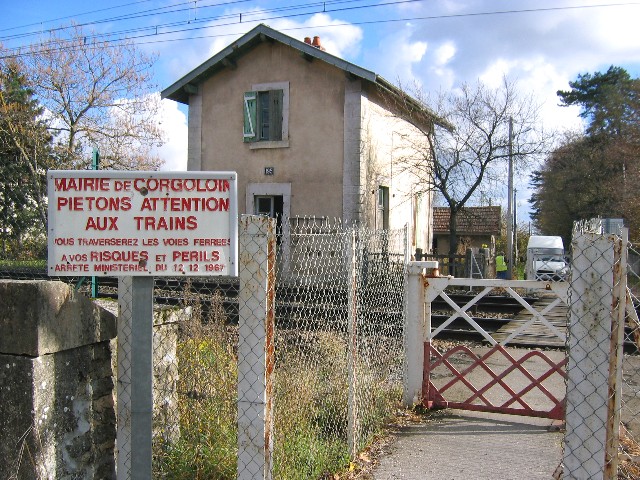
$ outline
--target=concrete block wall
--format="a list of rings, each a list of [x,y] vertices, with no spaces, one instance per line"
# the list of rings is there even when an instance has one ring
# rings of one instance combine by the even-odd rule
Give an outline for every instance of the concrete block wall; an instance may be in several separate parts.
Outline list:
[[[115,479],[114,445],[115,441],[115,418],[111,364],[110,340],[116,336],[116,317],[102,309],[64,283],[44,281],[0,281],[0,472],[8,478],[25,479],[49,478],[64,479]]]

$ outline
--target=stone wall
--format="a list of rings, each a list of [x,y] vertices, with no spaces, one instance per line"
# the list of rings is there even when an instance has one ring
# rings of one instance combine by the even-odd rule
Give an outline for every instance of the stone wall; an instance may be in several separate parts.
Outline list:
[[[115,420],[110,340],[116,336],[116,319],[114,315],[99,307],[64,283],[44,281],[0,281],[0,464],[1,480],[6,478],[27,479],[106,479],[115,478],[114,446],[115,438]]]

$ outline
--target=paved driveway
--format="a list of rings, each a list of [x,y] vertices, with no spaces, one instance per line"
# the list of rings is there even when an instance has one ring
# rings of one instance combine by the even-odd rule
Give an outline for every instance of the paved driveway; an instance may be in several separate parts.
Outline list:
[[[551,428],[552,420],[507,415],[453,410],[446,410],[436,414],[427,423],[402,427],[388,454],[381,457],[373,472],[373,479],[378,480],[405,479],[424,480],[428,479],[443,480],[521,480],[550,479],[561,461],[563,434]]]

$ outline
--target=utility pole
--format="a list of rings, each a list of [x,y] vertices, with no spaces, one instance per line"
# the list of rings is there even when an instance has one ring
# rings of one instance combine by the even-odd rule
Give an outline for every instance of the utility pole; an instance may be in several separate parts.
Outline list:
[[[519,257],[518,254],[518,246],[517,239],[518,241],[517,222],[517,190],[518,189],[514,188],[513,205],[513,256],[513,269],[512,271],[517,280],[517,270],[515,267]]]
[[[509,120],[508,157],[508,207],[507,218],[507,278],[512,280],[513,268],[512,270],[513,260],[513,204],[513,150],[512,146],[513,124],[513,119],[511,116]]]

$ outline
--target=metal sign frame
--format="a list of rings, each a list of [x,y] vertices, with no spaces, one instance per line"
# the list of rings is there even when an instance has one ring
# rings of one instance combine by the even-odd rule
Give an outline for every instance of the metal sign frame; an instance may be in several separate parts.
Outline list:
[[[215,275],[238,276],[238,236],[237,173],[231,172],[79,171],[51,170],[47,173],[49,206],[48,237],[48,273],[53,276],[208,276]]]

